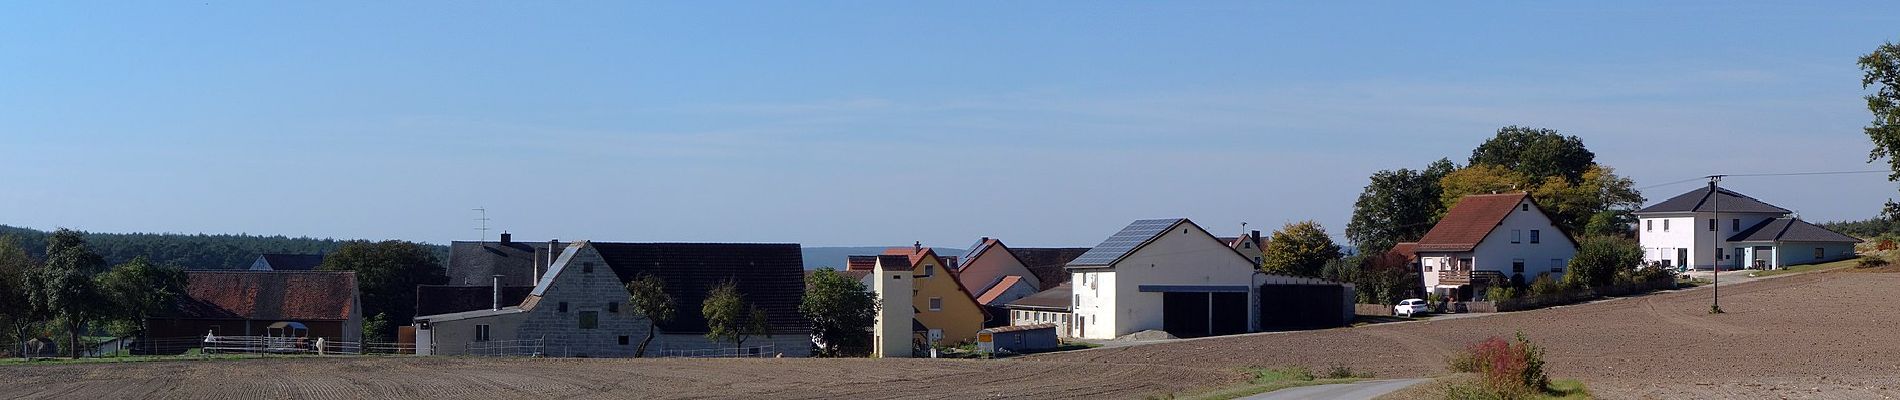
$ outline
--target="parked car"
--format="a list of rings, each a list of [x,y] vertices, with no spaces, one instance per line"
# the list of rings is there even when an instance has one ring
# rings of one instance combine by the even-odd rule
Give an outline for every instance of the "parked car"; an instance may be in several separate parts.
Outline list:
[[[1424,314],[1429,312],[1429,306],[1425,300],[1416,298],[1403,300],[1393,307],[1396,315],[1409,317],[1418,314]]]

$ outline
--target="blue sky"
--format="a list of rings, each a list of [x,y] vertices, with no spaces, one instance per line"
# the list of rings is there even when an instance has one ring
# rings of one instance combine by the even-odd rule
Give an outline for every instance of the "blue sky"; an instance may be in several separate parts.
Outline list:
[[[1019,245],[1093,245],[1134,218],[1190,217],[1219,234],[1313,218],[1338,235],[1368,174],[1383,169],[1419,167],[1442,156],[1463,162],[1471,148],[1505,124],[1545,127],[1582,137],[1601,162],[1647,186],[1713,173],[1867,170],[1866,112],[1854,59],[1883,42],[1900,40],[1898,2],[1481,2],[1372,2],[1360,4],[1085,2],[777,2],[743,3],[448,2],[263,4],[215,2],[15,3],[0,9],[0,224],[115,232],[253,233],[444,242],[477,238],[471,208],[487,207],[493,226],[527,239],[801,242],[809,246],[910,243],[960,247],[986,234]],[[1896,191],[1881,173],[1817,177],[1732,179],[1726,185],[1818,220],[1864,219]],[[1655,202],[1695,187],[1690,183],[1645,190]]]

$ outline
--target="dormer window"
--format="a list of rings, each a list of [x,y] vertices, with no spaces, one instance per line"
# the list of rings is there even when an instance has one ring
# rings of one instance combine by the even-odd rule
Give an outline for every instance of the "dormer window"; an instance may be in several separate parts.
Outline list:
[[[1523,203],[1520,205],[1521,211],[1528,211],[1528,203]]]

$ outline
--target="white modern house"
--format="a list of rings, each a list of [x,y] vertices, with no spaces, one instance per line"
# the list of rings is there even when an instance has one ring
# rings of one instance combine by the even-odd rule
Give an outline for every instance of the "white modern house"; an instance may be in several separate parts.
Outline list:
[[[1540,275],[1549,274],[1552,279],[1561,279],[1567,264],[1576,253],[1577,245],[1569,235],[1555,226],[1551,218],[1524,192],[1505,194],[1471,195],[1463,198],[1425,235],[1417,242],[1413,250],[1421,268],[1425,289],[1443,295],[1451,295],[1460,300],[1470,299],[1487,287],[1504,284],[1526,285]]]
[[[1146,330],[1163,330],[1179,337],[1211,336],[1259,331],[1264,316],[1286,321],[1288,326],[1338,324],[1351,314],[1351,286],[1315,279],[1257,273],[1256,263],[1187,218],[1137,220],[1066,265],[1071,274],[1072,312],[1071,336],[1086,339],[1109,339]],[[1263,313],[1263,304],[1276,313]]]
[[[1712,269],[1718,262],[1722,269],[1754,268],[1759,269],[1776,269],[1794,265],[1837,260],[1854,256],[1854,245],[1859,239],[1831,231],[1799,219],[1791,211],[1724,188],[1702,187],[1636,211],[1640,240],[1645,260],[1674,268]]]

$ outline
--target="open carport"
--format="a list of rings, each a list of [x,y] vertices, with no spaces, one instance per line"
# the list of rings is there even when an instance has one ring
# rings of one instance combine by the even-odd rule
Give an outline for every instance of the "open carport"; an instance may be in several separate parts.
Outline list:
[[[1157,293],[1163,295],[1163,329],[1176,337],[1187,338],[1248,333],[1249,321],[1248,287],[1236,285],[1140,285],[1139,290],[1146,293]]]

